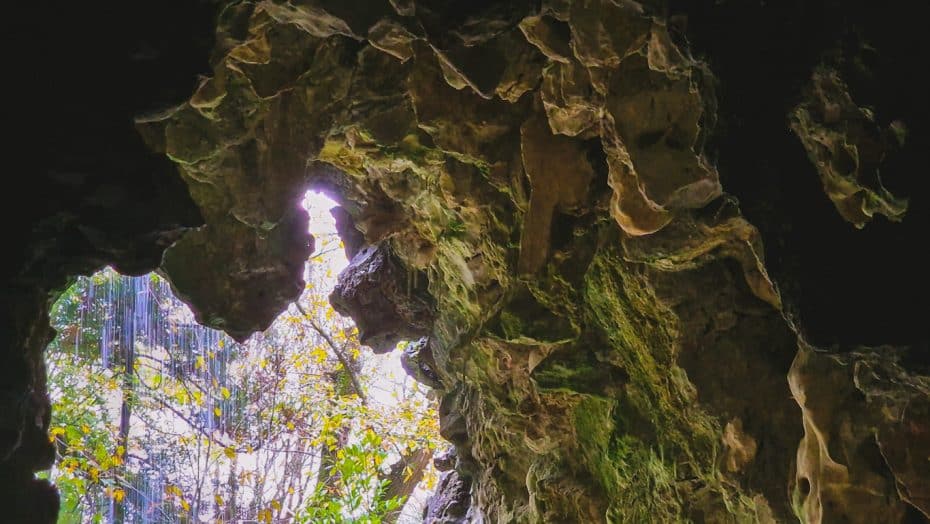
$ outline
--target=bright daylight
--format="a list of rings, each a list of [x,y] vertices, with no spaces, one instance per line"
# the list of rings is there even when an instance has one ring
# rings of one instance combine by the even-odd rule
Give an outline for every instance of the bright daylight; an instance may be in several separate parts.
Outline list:
[[[317,248],[306,266],[306,291],[268,330],[239,344],[221,332],[200,326],[184,304],[175,298],[167,282],[155,273],[136,277],[122,276],[109,268],[78,280],[56,302],[51,316],[58,335],[46,353],[54,411],[49,433],[60,456],[50,476],[62,492],[60,523],[267,523],[292,522],[333,523],[419,523],[421,508],[437,477],[431,462],[437,445],[437,419],[434,399],[400,367],[401,348],[380,356],[359,343],[353,322],[336,314],[326,300],[347,260],[328,209],[336,205],[320,193],[309,192],[304,200]]]

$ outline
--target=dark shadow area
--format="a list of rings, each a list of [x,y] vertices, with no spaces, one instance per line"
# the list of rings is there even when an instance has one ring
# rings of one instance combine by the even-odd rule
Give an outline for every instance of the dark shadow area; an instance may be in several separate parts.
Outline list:
[[[930,220],[930,180],[925,174],[930,146],[927,127],[930,115],[922,66],[930,55],[917,3],[900,1],[884,3],[826,1],[720,2],[709,1],[672,1],[673,12],[687,15],[678,18],[696,56],[707,61],[718,80],[719,123],[709,148],[716,158],[724,189],[738,197],[745,216],[762,231],[768,265],[785,296],[788,307],[799,313],[802,329],[811,342],[821,346],[867,344],[926,344],[928,330],[924,326],[930,288],[923,252]],[[800,142],[788,126],[788,113],[797,103],[813,68],[824,60],[838,68],[849,86],[855,104],[873,109],[879,127],[899,118],[909,129],[904,149],[886,158],[880,170],[883,181],[891,191],[910,200],[908,213],[900,224],[878,216],[861,231],[843,220],[825,194],[819,179]]]
[[[50,417],[42,352],[55,333],[48,325],[48,308],[73,275],[87,274],[109,263],[128,274],[140,274],[158,267],[163,251],[187,229],[204,223],[171,161],[146,149],[134,126],[134,117],[183,102],[197,84],[197,74],[209,72],[208,58],[213,42],[216,2],[169,0],[164,2],[18,3],[4,7],[7,47],[5,70],[3,119],[7,133],[13,136],[8,172],[12,179],[1,213],[8,225],[0,271],[0,503],[4,522],[54,522],[58,506],[58,493],[44,481],[34,479],[33,473],[49,467],[55,456],[46,434]]]
[[[25,246],[33,240],[30,236],[68,237],[65,256],[96,248],[125,244],[138,251],[138,262],[118,261],[126,273],[143,273],[158,264],[162,250],[144,246],[138,238],[168,226],[200,223],[201,219],[169,159],[146,148],[134,125],[134,117],[182,103],[197,85],[197,75],[210,73],[208,59],[212,46],[217,3],[205,1],[171,0],[153,3],[102,2],[91,6],[82,3],[20,4],[6,11],[12,26],[11,39],[19,49],[12,64],[19,80],[11,82],[13,123],[8,123],[25,143],[34,175],[19,177],[15,194],[30,200],[16,199],[15,220],[26,227],[16,228],[7,241],[15,258],[3,261],[12,269],[30,263]]]

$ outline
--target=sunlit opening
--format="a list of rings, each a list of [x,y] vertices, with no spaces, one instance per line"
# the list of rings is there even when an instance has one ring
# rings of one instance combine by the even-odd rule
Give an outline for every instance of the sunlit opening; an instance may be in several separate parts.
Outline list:
[[[436,478],[430,461],[437,438],[435,403],[401,368],[398,353],[378,356],[359,344],[353,323],[335,313],[326,300],[347,261],[329,211],[335,204],[323,194],[310,192],[304,201],[317,247],[305,269],[306,291],[267,331],[238,344],[223,333],[197,324],[187,306],[174,297],[166,281],[155,273],[138,277],[121,276],[109,268],[75,282],[60,298],[52,310],[52,321],[59,334],[46,352],[53,409],[50,437],[56,445],[59,459],[49,475],[62,491],[60,522],[152,523],[175,522],[418,522],[422,505]]]

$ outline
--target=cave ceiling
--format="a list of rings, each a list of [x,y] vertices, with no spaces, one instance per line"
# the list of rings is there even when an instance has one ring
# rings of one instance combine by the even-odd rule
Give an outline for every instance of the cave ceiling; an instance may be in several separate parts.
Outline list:
[[[406,339],[405,368],[440,396],[441,433],[456,449],[425,513],[425,522],[923,522],[930,519],[930,353],[926,326],[928,279],[923,251],[930,223],[927,180],[930,110],[920,69],[930,55],[915,4],[903,1],[874,5],[826,0],[777,2],[558,0],[500,2],[265,0],[226,3],[169,1],[143,7],[115,5],[105,18],[86,5],[40,6],[19,18],[46,21],[40,31],[21,33],[24,98],[20,128],[38,148],[38,176],[24,176],[20,206],[6,210],[13,225],[3,271],[0,395],[0,509],[14,522],[54,522],[55,489],[33,475],[52,464],[42,351],[52,336],[47,307],[69,279],[109,264],[128,275],[160,270],[202,323],[243,339],[267,326],[303,290],[303,264],[314,247],[299,202],[309,188],[325,189],[338,202],[337,225],[352,259],[330,299],[339,312],[354,317],[364,342],[381,352]]]

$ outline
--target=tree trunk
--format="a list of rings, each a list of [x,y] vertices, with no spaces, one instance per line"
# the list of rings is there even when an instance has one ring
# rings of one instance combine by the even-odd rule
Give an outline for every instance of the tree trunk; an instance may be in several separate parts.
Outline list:
[[[228,484],[230,496],[224,509],[224,513],[226,521],[231,523],[236,521],[238,514],[237,506],[238,502],[238,478],[236,474],[236,469],[237,463],[234,457],[230,466],[227,484]]]
[[[121,399],[120,422],[116,449],[113,454],[120,457],[121,465],[117,470],[126,478],[125,458],[128,452],[131,411],[131,406],[133,399],[133,378],[135,358],[135,334],[131,331],[128,338],[129,342],[126,346],[124,362],[123,379]],[[115,524],[123,524],[126,519],[126,496],[119,500],[114,497],[113,502],[114,509],[113,514],[113,520]]]
[[[425,470],[431,458],[431,454],[428,448],[423,447],[401,457],[398,461],[391,465],[389,472],[380,476],[381,481],[387,480],[387,485],[384,494],[384,499],[389,500],[396,497],[400,502],[398,509],[385,515],[382,520],[382,524],[392,524],[397,521],[407,500],[424,476]]]
[[[320,461],[318,473],[318,484],[325,492],[330,493],[334,496],[338,496],[336,485],[340,477],[332,470],[336,464],[338,451],[348,443],[351,428],[347,423],[335,431],[335,445],[331,447],[324,441],[320,446]],[[343,362],[355,368],[344,368],[330,375],[330,379],[336,384],[336,395],[341,396],[351,395],[355,390],[353,384],[349,379],[352,374],[356,372],[360,366],[356,359],[353,358]]]

